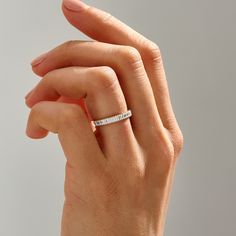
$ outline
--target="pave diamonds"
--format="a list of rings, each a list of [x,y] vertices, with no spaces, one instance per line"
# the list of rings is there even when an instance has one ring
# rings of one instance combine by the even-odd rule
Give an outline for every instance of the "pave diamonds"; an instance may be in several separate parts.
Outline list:
[[[132,114],[131,110],[128,110],[127,112],[114,116],[106,118],[99,120],[93,121],[94,125],[97,126],[102,126],[114,123],[130,118],[132,115]]]

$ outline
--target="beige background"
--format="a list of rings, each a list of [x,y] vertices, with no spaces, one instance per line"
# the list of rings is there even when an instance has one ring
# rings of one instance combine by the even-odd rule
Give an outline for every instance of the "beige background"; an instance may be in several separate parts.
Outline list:
[[[236,132],[235,123],[236,118],[235,105],[236,97],[235,93],[236,17],[235,11],[236,5],[235,0],[197,0],[162,1],[154,0],[145,1],[129,0],[100,0],[86,2],[109,11],[160,45],[165,62],[174,107],[185,137],[185,149],[179,162],[167,221],[166,236],[218,236],[227,235],[232,236],[236,234],[236,208],[235,204],[236,194],[235,184],[236,174],[235,136]],[[80,39],[84,37],[70,26],[65,20],[60,10],[60,0],[37,0],[5,1],[1,0],[0,15],[0,62],[1,66],[0,93],[0,235],[9,236],[26,236],[59,235],[60,225],[60,219],[63,197],[64,158],[56,138],[51,135],[46,140],[38,141],[32,141],[26,138],[24,133],[28,110],[24,105],[24,95],[38,80],[32,73],[28,62],[37,55],[69,39]]]

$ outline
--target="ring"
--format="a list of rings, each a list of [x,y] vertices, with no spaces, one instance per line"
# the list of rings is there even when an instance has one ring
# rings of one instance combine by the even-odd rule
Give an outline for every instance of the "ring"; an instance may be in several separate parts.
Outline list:
[[[120,114],[110,117],[105,118],[100,120],[93,121],[93,122],[96,127],[98,126],[102,126],[114,123],[130,118],[132,115],[132,114],[131,110],[128,110],[127,112]]]

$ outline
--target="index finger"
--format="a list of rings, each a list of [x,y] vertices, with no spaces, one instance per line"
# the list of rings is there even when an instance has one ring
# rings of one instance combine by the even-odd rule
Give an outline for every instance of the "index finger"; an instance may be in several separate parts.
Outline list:
[[[109,13],[91,6],[90,6],[79,0],[63,0],[62,9],[65,16],[72,25],[90,37],[98,41],[115,44],[133,46],[141,52],[145,47],[149,47],[153,49],[153,50],[157,49],[157,45],[152,42],[136,31],[113,16]]]

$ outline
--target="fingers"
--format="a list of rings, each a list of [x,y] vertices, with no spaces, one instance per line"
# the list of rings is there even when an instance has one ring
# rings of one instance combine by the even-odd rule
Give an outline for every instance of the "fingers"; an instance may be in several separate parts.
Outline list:
[[[93,120],[97,120],[103,118],[123,113],[127,111],[127,106],[115,72],[111,68],[103,66],[105,67],[70,67],[54,70],[45,75],[44,77],[34,89],[33,91],[26,101],[27,106],[32,107],[41,101],[56,101],[60,96],[73,99],[80,99],[84,98],[90,114],[91,114]],[[104,126],[98,128],[99,134],[102,140],[102,150],[110,156],[114,156],[114,154],[118,152],[121,141],[119,143],[120,137],[123,137],[127,142],[133,138],[133,132],[129,119],[127,119],[116,123]],[[114,140],[117,140],[117,144],[114,148]]]
[[[107,43],[93,42],[86,42],[72,41],[64,44],[49,52],[46,59],[35,67],[33,67],[35,72],[43,77],[48,72],[56,69],[73,65],[82,66],[84,67],[105,66],[112,68],[116,74],[125,97],[128,108],[132,110],[133,116],[131,120],[134,131],[136,134],[145,138],[150,134],[151,127],[157,127],[157,129],[162,130],[163,128],[156,106],[154,97],[151,86],[146,74],[140,55],[137,50],[131,47],[106,44]]]
[[[174,114],[172,108],[165,73],[159,48],[156,44],[147,39],[143,36],[108,13],[87,5],[78,0],[63,0],[62,9],[66,17],[71,24],[90,37],[98,41],[115,44],[132,46],[140,52],[154,93],[156,103],[165,128],[171,128],[175,122]]]
[[[27,128],[26,132],[29,137],[34,138],[42,138],[46,136],[49,131],[58,134],[59,138],[68,161],[69,165],[78,169],[79,168],[81,172],[92,172],[90,171],[94,166],[101,170],[101,166],[105,164],[105,159],[101,151],[84,112],[78,105],[67,104],[55,102],[42,102],[37,104],[32,108],[28,121]],[[101,159],[96,157],[101,156]]]
[[[79,0],[63,0],[62,9],[65,16],[71,24],[90,37],[97,40],[97,41],[110,43],[122,45],[138,46],[140,47],[136,49],[140,49],[141,44],[148,40],[143,36],[122,22],[114,17],[109,13],[103,11],[92,6],[86,4]]]

